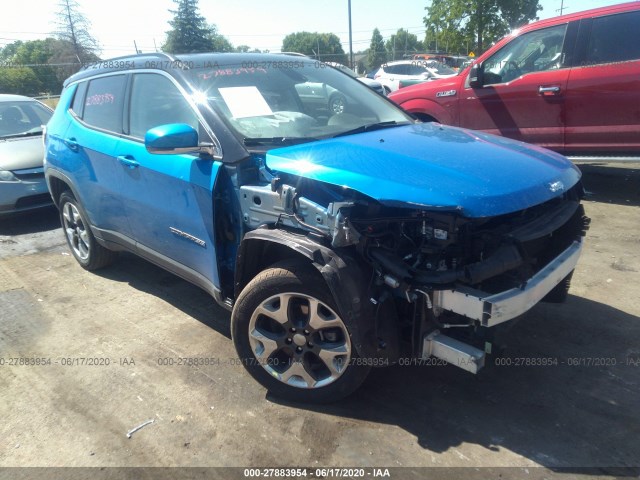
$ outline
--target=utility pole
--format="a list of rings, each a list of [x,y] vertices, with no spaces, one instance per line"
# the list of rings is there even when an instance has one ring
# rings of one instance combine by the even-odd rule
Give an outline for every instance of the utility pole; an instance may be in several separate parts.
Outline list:
[[[560,15],[563,15],[563,12],[565,8],[569,8],[568,7],[564,7],[564,0],[561,0],[561,5],[559,10],[555,10],[558,11]]]
[[[349,67],[354,70],[353,44],[352,46],[352,27],[351,6],[351,0],[348,0],[348,11],[349,33],[349,45],[350,59],[350,63]]]

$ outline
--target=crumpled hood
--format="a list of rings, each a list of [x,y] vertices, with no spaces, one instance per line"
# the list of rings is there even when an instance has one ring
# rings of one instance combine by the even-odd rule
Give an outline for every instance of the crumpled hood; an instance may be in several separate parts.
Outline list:
[[[0,169],[7,170],[16,170],[43,167],[43,162],[44,152],[42,139],[39,135],[29,137],[18,137],[5,140],[0,139]]]
[[[432,123],[425,123],[391,128],[271,150],[266,154],[266,164],[272,170],[353,189],[384,204],[397,206],[455,209],[467,217],[484,217],[500,215],[524,209],[544,202],[559,195],[577,183],[581,175],[578,169],[564,157],[548,150],[489,134]]]

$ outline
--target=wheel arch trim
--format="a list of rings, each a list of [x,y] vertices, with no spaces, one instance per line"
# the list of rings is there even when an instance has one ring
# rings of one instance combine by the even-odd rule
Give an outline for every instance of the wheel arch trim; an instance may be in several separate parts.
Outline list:
[[[354,259],[345,254],[339,253],[302,235],[275,228],[260,228],[246,234],[241,242],[236,259],[235,280],[235,297],[237,298],[244,287],[261,271],[279,261],[288,258],[299,258],[308,261],[322,276],[341,315],[351,330],[352,342],[361,357],[376,357],[375,327],[373,320],[373,312],[367,299],[364,288],[367,284],[363,267]],[[276,252],[276,256],[269,258],[270,252]]]

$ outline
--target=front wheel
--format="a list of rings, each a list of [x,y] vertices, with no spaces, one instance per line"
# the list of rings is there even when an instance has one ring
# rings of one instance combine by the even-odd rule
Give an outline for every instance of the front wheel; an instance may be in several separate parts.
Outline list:
[[[574,271],[571,271],[565,278],[548,293],[542,300],[542,302],[553,303],[563,303],[567,300],[571,282],[572,277]]]
[[[309,264],[280,264],[261,272],[247,285],[237,299],[232,315],[232,335],[236,350],[244,366],[253,377],[273,394],[287,400],[314,403],[324,403],[338,400],[355,391],[365,379],[371,367],[360,361],[352,343],[349,329],[334,304],[324,280]]]

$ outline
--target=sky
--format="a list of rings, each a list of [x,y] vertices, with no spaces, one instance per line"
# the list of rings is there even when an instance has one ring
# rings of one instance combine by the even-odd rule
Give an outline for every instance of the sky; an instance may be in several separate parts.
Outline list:
[[[219,32],[227,37],[234,46],[245,45],[273,52],[280,51],[283,39],[287,34],[299,31],[330,32],[337,34],[343,42],[344,50],[348,53],[348,0],[307,1],[303,0],[199,0],[200,12],[208,22],[216,24]],[[149,52],[160,48],[170,27],[167,22],[173,17],[169,10],[176,8],[173,0],[78,0],[81,11],[91,23],[91,32],[102,47],[101,58],[107,58],[135,53],[134,40],[139,50]],[[425,37],[423,19],[428,0],[351,0],[353,40],[353,52],[368,48],[373,29],[377,27],[385,39],[402,27],[415,35],[421,40]],[[58,9],[56,0],[22,0],[12,2],[4,0],[0,17],[0,47],[18,40],[44,39],[56,30],[55,13]],[[614,0],[540,0],[544,10],[538,13],[541,19],[556,16],[562,2],[565,14],[622,2]],[[20,6],[12,10],[7,8],[11,4]]]

